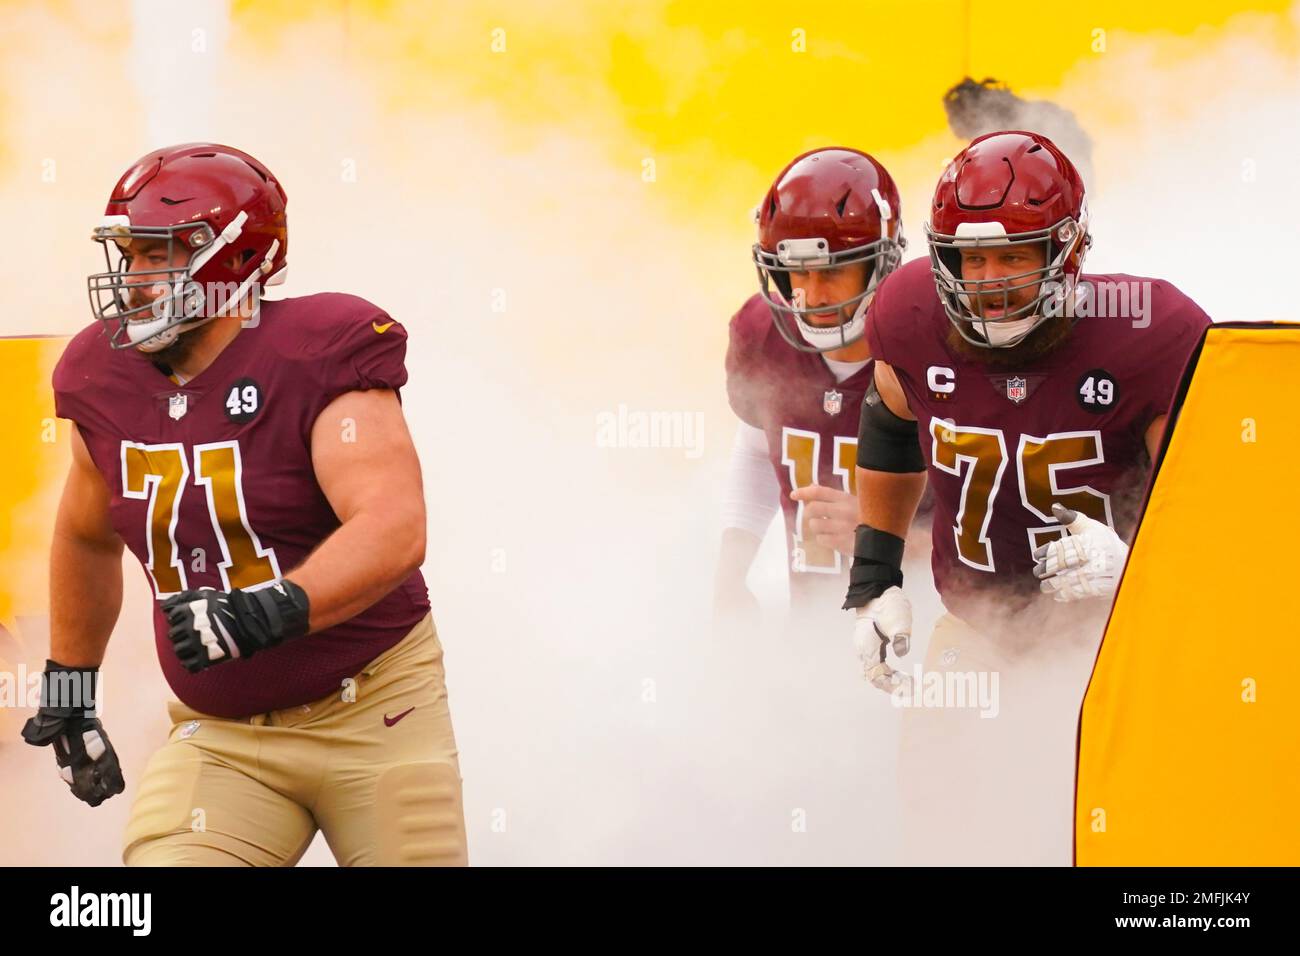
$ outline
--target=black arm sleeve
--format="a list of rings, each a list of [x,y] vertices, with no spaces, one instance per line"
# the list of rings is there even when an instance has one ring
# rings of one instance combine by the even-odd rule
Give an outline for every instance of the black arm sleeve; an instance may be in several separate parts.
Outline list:
[[[925,464],[919,441],[919,427],[917,421],[908,421],[894,414],[888,407],[873,384],[864,398],[861,410],[857,457],[857,465],[865,469],[893,473],[912,473],[925,471]]]

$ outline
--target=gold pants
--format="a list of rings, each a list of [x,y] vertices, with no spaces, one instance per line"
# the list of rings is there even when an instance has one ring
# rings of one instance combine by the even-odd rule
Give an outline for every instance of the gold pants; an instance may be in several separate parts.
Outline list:
[[[144,773],[126,831],[123,858],[130,866],[294,866],[321,829],[339,865],[466,865],[467,853],[458,759],[445,686],[441,646],[430,614],[396,645],[378,657],[336,693],[307,705],[241,719],[217,718],[191,710],[175,700],[168,704],[173,726],[167,743],[152,757]]]

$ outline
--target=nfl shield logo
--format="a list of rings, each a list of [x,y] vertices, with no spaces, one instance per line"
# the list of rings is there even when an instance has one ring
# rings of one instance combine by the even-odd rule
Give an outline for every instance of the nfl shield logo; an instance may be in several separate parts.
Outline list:
[[[823,407],[826,414],[835,415],[839,414],[842,408],[842,394],[836,390],[832,389],[824,392]]]
[[[169,397],[168,402],[168,413],[170,418],[177,421],[187,413],[187,397],[183,392]]]
[[[1025,400],[1027,393],[1027,383],[1024,378],[1014,377],[1008,379],[1006,385],[1006,392],[1008,399],[1018,404]]]

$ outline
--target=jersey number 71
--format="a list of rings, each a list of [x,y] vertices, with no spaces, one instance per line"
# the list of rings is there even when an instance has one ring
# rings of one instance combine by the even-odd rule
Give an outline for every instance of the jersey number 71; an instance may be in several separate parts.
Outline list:
[[[183,443],[141,444],[123,440],[120,447],[123,497],[147,501],[146,537],[148,558],[146,567],[158,598],[189,589],[185,566],[175,539],[182,495],[190,485],[189,479],[203,490],[214,535],[222,552],[218,567],[224,590],[253,587],[279,579],[280,571],[274,549],[263,548],[247,517],[242,486],[242,464],[238,441],[214,442],[192,446],[192,463]]]

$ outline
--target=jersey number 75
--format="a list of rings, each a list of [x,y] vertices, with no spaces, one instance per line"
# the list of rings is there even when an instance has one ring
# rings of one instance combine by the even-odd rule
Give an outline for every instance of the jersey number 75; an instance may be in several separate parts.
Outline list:
[[[963,563],[980,571],[997,571],[988,529],[1009,458],[1004,433],[998,429],[959,425],[935,417],[928,424],[932,439],[932,462],[936,468],[963,480],[954,530],[958,556]],[[1022,434],[1015,454],[1016,472],[1022,506],[1037,520],[1024,523],[1031,552],[1042,544],[1060,536],[1062,529],[1051,513],[1052,503],[1059,503],[1113,527],[1109,495],[1087,486],[1063,487],[1059,478],[1071,469],[1103,463],[1104,455],[1099,430],[1052,433],[1041,438]]]

